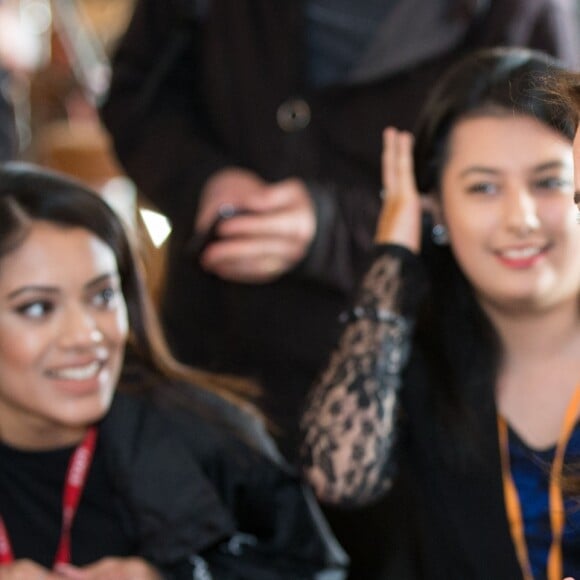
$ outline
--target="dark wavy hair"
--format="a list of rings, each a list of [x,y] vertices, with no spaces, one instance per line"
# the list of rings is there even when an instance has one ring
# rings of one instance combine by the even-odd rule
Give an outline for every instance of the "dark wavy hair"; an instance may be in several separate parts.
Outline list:
[[[415,143],[414,156],[417,182],[421,192],[438,192],[442,170],[446,161],[450,134],[457,122],[464,118],[486,114],[499,115],[527,115],[537,119],[570,139],[574,137],[574,124],[570,121],[564,102],[552,99],[553,86],[565,72],[563,65],[556,59],[540,51],[521,48],[495,48],[475,51],[449,69],[432,90],[421,112],[415,130]]]
[[[144,275],[123,224],[116,214],[100,196],[78,181],[62,174],[27,163],[9,162],[0,165],[0,260],[20,245],[26,238],[34,222],[39,220],[46,221],[65,228],[78,227],[88,230],[104,242],[113,251],[119,271],[122,291],[127,305],[130,334],[128,343],[130,358],[134,376],[136,367],[145,372],[146,376],[158,379],[168,378],[195,385],[224,397],[253,411],[252,407],[243,402],[243,396],[253,392],[252,388],[246,381],[227,376],[216,375],[182,365],[171,354],[165,340],[155,311],[144,282]],[[127,380],[127,363],[123,376]]]
[[[435,246],[430,237],[431,223],[426,219],[423,235],[422,250],[430,278],[431,289],[417,322],[417,339],[422,346],[436,387],[434,405],[442,417],[443,432],[453,462],[457,464],[457,458],[476,457],[481,449],[476,440],[482,441],[489,435],[478,431],[478,422],[468,409],[475,405],[480,409],[494,406],[494,390],[502,354],[496,331],[476,300],[472,286],[465,277],[448,246]],[[552,82],[565,71],[560,62],[542,52],[520,48],[496,48],[479,50],[467,56],[449,70],[433,89],[422,110],[416,127],[414,155],[416,178],[420,191],[440,195],[441,178],[448,156],[451,133],[459,121],[470,117],[486,115],[500,116],[527,115],[555,130],[571,141],[574,134],[574,125],[566,114],[564,102],[550,97]]]
[[[564,72],[558,76],[554,90],[556,95],[567,109],[570,120],[578,130],[580,126],[580,73],[568,72]]]

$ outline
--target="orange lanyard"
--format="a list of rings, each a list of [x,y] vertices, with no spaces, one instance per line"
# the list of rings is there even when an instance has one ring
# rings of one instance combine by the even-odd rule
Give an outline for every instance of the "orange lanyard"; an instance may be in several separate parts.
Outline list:
[[[561,482],[565,451],[570,438],[577,422],[578,410],[580,406],[580,385],[574,393],[567,408],[564,420],[550,471],[549,492],[549,512],[552,536],[552,541],[548,555],[547,568],[547,580],[562,580],[563,573],[562,539],[565,523],[565,512]],[[508,436],[508,428],[505,419],[498,415],[498,425],[505,506],[510,526],[510,530],[522,572],[525,580],[533,580],[525,535],[523,519],[518,493],[512,476],[510,464]]]

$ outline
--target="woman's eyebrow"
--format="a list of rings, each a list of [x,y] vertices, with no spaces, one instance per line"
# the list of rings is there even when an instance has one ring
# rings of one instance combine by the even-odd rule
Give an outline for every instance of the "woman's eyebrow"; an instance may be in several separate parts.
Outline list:
[[[460,177],[464,177],[472,173],[483,173],[491,175],[497,175],[501,173],[499,170],[483,166],[470,166],[462,171],[459,175]]]
[[[560,160],[552,160],[540,164],[531,168],[531,173],[537,173],[553,169],[558,169],[571,167],[570,163]],[[483,166],[469,166],[460,173],[460,177],[466,176],[472,173],[482,173],[490,175],[497,175],[501,174],[501,170]]]
[[[22,294],[31,293],[29,292],[48,294],[57,294],[59,291],[57,287],[40,285],[27,285],[18,288],[7,295],[7,298],[10,299],[16,298]]]
[[[90,289],[101,284],[102,282],[117,278],[119,275],[115,272],[108,272],[103,274],[102,274],[91,280],[84,285],[85,289]]]
[[[571,168],[571,164],[560,160],[550,161],[536,166],[531,170],[534,172],[541,172],[547,170],[554,169],[567,168]]]
[[[13,299],[18,297],[22,294],[29,293],[58,294],[59,288],[54,286],[30,284],[30,285],[23,286],[14,290],[7,295],[7,299]],[[86,289],[90,289],[100,284],[104,281],[109,280],[118,276],[116,273],[105,273],[91,280],[84,286]]]

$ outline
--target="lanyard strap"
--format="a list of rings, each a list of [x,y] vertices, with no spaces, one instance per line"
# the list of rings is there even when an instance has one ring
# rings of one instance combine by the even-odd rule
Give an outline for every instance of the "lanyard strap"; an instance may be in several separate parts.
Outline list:
[[[98,432],[95,426],[89,428],[83,440],[76,448],[69,462],[67,470],[63,492],[63,502],[61,534],[56,554],[54,564],[70,563],[70,546],[72,526],[85,485],[89,469],[92,463]],[[0,566],[14,561],[14,556],[8,533],[2,517],[0,516]]]
[[[580,404],[580,386],[575,391],[567,408],[550,471],[549,492],[549,513],[552,536],[552,540],[548,555],[547,568],[547,580],[563,580],[562,538],[565,525],[565,512],[562,489],[562,475],[566,448],[577,421],[578,411]],[[533,580],[533,576],[525,536],[524,525],[520,501],[516,486],[512,476],[509,455],[508,426],[504,418],[498,415],[498,432],[499,436],[504,497],[511,533],[519,563],[525,580]]]

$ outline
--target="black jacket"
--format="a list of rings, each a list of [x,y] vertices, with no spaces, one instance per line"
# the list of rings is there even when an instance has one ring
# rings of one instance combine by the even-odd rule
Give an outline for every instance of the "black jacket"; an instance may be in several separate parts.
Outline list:
[[[155,388],[164,389],[164,395],[154,391],[116,395],[112,408],[102,423],[100,433],[127,528],[138,539],[140,555],[166,572],[168,578],[178,579],[235,580],[292,580],[313,578],[324,570],[338,580],[344,577],[346,557],[325,526],[311,495],[294,472],[280,459],[259,422],[210,393],[190,386],[166,384]]]

